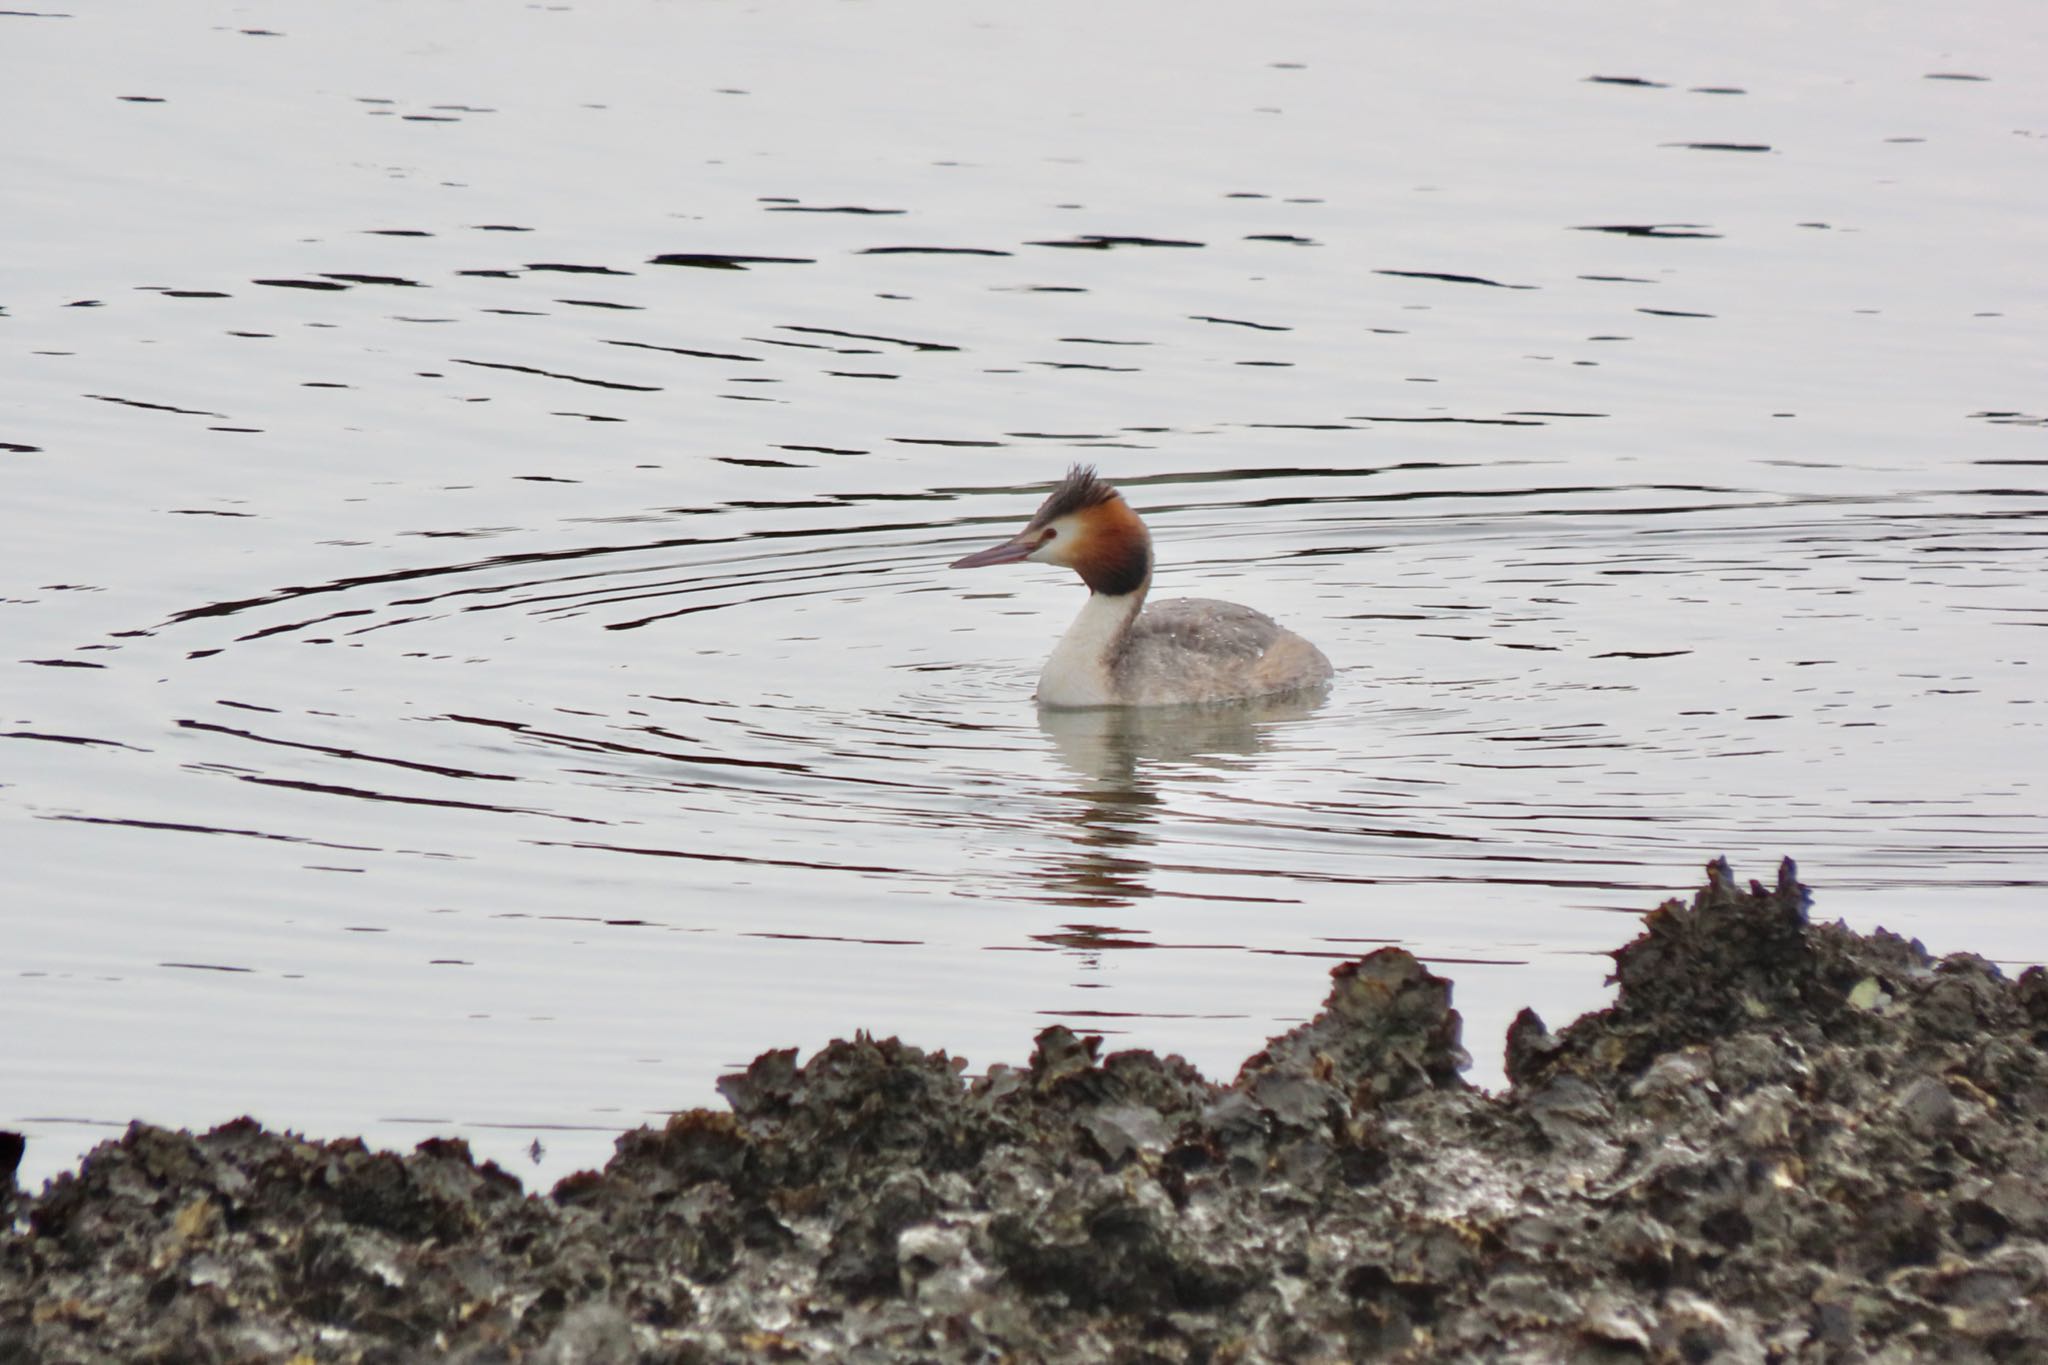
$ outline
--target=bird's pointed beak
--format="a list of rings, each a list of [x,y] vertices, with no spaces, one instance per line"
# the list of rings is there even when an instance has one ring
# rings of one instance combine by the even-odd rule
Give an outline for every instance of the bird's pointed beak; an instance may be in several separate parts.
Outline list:
[[[953,569],[974,568],[1025,561],[1043,542],[1042,532],[1027,529],[1011,539],[968,555],[952,563],[949,567]]]

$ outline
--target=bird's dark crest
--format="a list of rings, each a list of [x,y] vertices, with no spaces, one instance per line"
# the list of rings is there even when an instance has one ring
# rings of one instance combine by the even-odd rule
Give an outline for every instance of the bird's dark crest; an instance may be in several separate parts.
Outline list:
[[[1047,497],[1032,519],[1031,527],[1042,527],[1061,517],[1103,504],[1121,496],[1114,487],[1100,478],[1092,465],[1075,464]]]

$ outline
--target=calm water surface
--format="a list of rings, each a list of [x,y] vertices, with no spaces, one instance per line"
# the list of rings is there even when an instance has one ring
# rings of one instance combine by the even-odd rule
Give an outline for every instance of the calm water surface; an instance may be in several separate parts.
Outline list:
[[[133,1116],[203,1127],[248,1110],[274,1124],[398,1145],[450,1131],[540,1182],[603,1159],[617,1130],[708,1099],[715,1076],[759,1051],[871,1028],[995,1062],[1054,1020],[1182,1054],[1217,1074],[1318,1003],[1332,961],[1400,942],[1456,977],[1480,1080],[1497,1075],[1500,1030],[1524,1003],[1557,1022],[1604,1001],[1605,953],[1718,852],[1755,875],[1792,853],[1827,913],[2023,965],[2044,958],[2048,483],[2048,24],[2034,5],[1823,7],[1499,6],[1488,23],[1391,7],[837,5],[803,10],[626,4],[482,8],[67,5],[0,16],[10,126],[0,312],[0,821],[6,879],[1,1122],[31,1135],[27,1177],[47,1176]],[[1193,717],[1037,716],[1031,687],[1080,590],[1043,567],[949,575],[944,563],[1012,528],[1070,460],[1096,461],[1153,523],[1163,593],[1230,597],[1268,610],[1321,644],[1341,672],[1322,705]]]

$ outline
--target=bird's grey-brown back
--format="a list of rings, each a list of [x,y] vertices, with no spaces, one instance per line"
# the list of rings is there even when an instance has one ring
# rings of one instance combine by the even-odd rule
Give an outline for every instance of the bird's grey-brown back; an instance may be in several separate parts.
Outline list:
[[[1326,686],[1333,673],[1328,659],[1310,642],[1254,608],[1213,599],[1183,598],[1150,603],[1127,631],[1110,665],[1118,694],[1138,699],[1140,704],[1174,704],[1303,692]]]

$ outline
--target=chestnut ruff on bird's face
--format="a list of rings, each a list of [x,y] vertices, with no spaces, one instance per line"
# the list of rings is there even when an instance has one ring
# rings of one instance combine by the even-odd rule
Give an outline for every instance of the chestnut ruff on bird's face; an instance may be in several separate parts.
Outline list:
[[[1091,466],[1075,465],[1045,500],[1028,524],[1013,538],[955,561],[950,567],[958,569],[1028,561],[1055,564],[1073,569],[1095,594],[1119,596],[1142,590],[1148,583],[1151,567],[1149,532],[1114,487],[1100,479]]]

